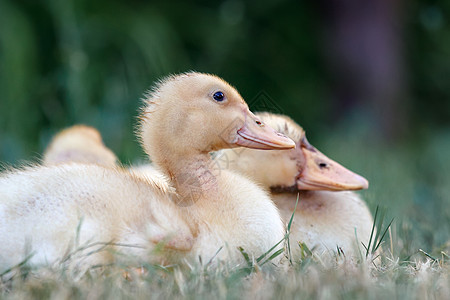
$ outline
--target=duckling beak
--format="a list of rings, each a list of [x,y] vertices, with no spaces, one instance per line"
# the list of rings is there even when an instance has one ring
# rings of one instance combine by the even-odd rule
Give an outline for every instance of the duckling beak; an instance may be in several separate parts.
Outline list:
[[[248,111],[246,115],[245,121],[243,126],[237,131],[237,138],[235,145],[249,148],[266,150],[285,149],[291,149],[296,147],[295,142],[289,138],[262,123],[254,114]]]
[[[298,176],[297,181],[297,186],[299,190],[328,190],[332,191],[347,190],[353,190],[368,189],[368,181],[361,176],[349,170],[326,156],[309,144],[305,137],[300,142],[300,148],[305,160],[304,167]]]

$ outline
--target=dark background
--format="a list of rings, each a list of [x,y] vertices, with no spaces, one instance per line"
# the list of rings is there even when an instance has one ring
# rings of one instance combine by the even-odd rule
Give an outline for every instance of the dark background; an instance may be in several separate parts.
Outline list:
[[[396,229],[400,238],[413,234],[416,245],[401,245],[411,253],[415,246],[434,250],[450,239],[450,1],[352,0],[292,1],[174,1],[0,0],[0,162],[17,165],[24,161],[37,161],[52,136],[58,131],[73,124],[83,123],[100,129],[106,143],[125,164],[144,159],[133,132],[141,96],[156,79],[169,74],[193,70],[217,74],[235,86],[255,111],[261,108],[261,95],[273,105],[273,110],[288,114],[306,129],[310,141],[326,154],[367,177],[372,187],[362,194],[372,209],[378,204],[386,206],[398,221]]]

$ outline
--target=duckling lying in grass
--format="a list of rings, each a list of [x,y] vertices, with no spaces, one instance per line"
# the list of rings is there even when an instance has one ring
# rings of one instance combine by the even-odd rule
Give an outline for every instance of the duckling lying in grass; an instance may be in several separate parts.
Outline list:
[[[366,179],[350,171],[324,155],[308,143],[303,129],[291,119],[286,116],[267,113],[257,113],[261,121],[294,140],[297,147],[291,150],[275,151],[262,151],[240,148],[222,150],[218,155],[216,160],[222,168],[238,171],[259,183],[263,186],[271,189],[271,197],[279,209],[285,224],[289,221],[295,209],[295,213],[290,235],[291,248],[295,256],[300,250],[296,242],[305,243],[308,248],[321,252],[338,250],[349,256],[356,256],[355,249],[359,248],[362,254],[366,252],[361,243],[368,244],[373,224],[373,218],[367,206],[356,193],[347,190],[367,189],[368,183]],[[299,198],[297,207],[295,208],[297,197]]]
[[[59,263],[68,252],[78,245],[101,243],[111,243],[109,249],[118,249],[147,258],[155,244],[162,243],[164,247],[163,258],[150,256],[150,259],[177,261],[182,258],[197,260],[199,256],[205,261],[211,260],[222,246],[217,258],[232,261],[243,261],[238,246],[251,255],[260,256],[284,238],[284,228],[278,211],[266,192],[245,177],[229,171],[218,171],[213,168],[209,152],[227,148],[241,146],[260,149],[289,149],[295,147],[295,142],[261,123],[249,110],[247,105],[236,90],[218,77],[199,73],[188,73],[169,77],[157,84],[153,91],[147,94],[142,112],[139,136],[145,150],[159,169],[169,178],[170,188],[161,186],[150,178],[143,178],[120,168],[106,168],[100,165],[73,163],[44,166],[35,166],[3,173],[0,177],[0,268],[17,264],[29,253],[29,264]],[[83,264],[87,265],[108,263],[112,259],[110,251],[94,251],[92,255],[86,256]],[[125,243],[134,247],[119,247]]]

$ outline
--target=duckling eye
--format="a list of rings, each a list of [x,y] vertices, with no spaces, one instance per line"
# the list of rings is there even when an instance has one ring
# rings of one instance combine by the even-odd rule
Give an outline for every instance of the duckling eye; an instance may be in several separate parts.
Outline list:
[[[224,101],[225,97],[224,93],[220,91],[216,92],[213,95],[213,99],[218,102],[220,102]]]

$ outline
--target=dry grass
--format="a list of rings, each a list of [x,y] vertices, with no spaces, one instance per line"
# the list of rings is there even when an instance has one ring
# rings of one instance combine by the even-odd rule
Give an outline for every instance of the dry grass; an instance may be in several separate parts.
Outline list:
[[[142,268],[129,268],[130,262],[92,268],[83,273],[67,269],[61,266],[37,268],[33,269],[23,265],[16,268],[16,274],[12,278],[2,277],[0,289],[2,298],[17,299],[61,299],[68,298],[91,299],[106,298],[110,299],[123,298],[142,299],[150,297],[157,298],[256,298],[267,299],[271,298],[358,299],[447,299],[450,292],[450,259],[444,250],[440,258],[431,258],[424,254],[411,261],[403,261],[383,253],[376,264],[369,260],[351,261],[342,255],[317,257],[313,252],[305,251],[302,259],[294,259],[291,265],[287,261],[281,266],[275,266],[270,263],[260,266],[254,263],[250,269],[248,265],[230,266],[224,263],[214,268],[198,264],[194,266],[160,266],[134,262]]]

